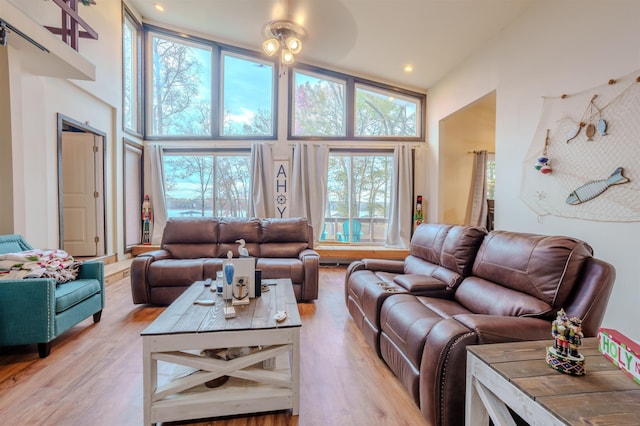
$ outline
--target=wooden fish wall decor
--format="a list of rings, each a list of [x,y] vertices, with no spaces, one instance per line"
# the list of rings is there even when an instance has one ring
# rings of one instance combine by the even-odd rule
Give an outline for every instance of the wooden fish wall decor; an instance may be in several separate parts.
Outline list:
[[[566,199],[566,203],[572,205],[576,205],[590,200],[600,195],[611,186],[630,182],[631,181],[622,174],[623,170],[623,167],[618,167],[607,179],[597,180],[586,183],[573,191]]]

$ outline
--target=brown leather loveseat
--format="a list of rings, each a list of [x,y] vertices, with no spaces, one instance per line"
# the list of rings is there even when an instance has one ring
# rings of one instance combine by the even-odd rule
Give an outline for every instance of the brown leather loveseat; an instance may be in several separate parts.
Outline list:
[[[238,239],[244,239],[250,256],[256,257],[256,268],[262,270],[262,279],[291,278],[297,301],[308,301],[317,299],[318,289],[319,255],[313,248],[313,231],[305,218],[208,218],[172,218],[167,221],[163,234],[160,249],[144,253],[133,259],[131,267],[131,289],[134,304],[147,304],[166,305],[172,302],[194,282],[216,276],[216,272],[220,270],[229,250],[233,252],[234,257],[238,257]]]
[[[568,316],[581,318],[584,336],[595,336],[603,318],[615,277],[615,270],[610,264],[592,257],[592,248],[583,241],[561,236],[548,236],[502,231],[487,232],[480,228],[435,224],[423,224],[418,227],[412,238],[409,256],[403,261],[384,261],[367,259],[351,263],[346,275],[345,290],[347,307],[368,343],[374,348],[415,400],[429,425],[464,425],[466,345],[519,341],[551,339],[551,323],[560,308],[564,308]]]

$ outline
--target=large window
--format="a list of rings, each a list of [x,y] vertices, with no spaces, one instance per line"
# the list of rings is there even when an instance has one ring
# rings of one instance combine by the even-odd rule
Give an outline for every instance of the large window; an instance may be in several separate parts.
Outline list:
[[[146,138],[154,139],[274,139],[276,134],[276,100],[274,63],[246,50],[220,44],[204,39],[180,35],[146,25],[148,51],[147,96],[150,107],[147,113]]]
[[[399,95],[387,90],[376,89],[358,84],[355,89],[355,136],[414,137],[419,136],[419,130],[416,126],[417,113],[419,109],[419,98]]]
[[[223,52],[223,88],[222,92],[223,118],[222,135],[227,136],[270,136],[274,134],[274,124],[273,105],[274,101],[273,88],[273,65],[267,62],[229,53]]]
[[[250,156],[248,152],[228,152],[188,153],[167,151],[163,157],[163,162],[166,206],[169,217],[207,216],[222,217],[247,217],[250,193]]]
[[[346,152],[334,151],[329,155],[327,202],[324,227],[320,240],[327,242],[377,244],[384,243],[389,219],[391,189],[390,185],[393,167],[393,152]]]
[[[299,139],[306,138],[377,140],[421,140],[423,136],[422,124],[425,99],[423,94],[400,89],[350,76],[299,64],[292,72],[290,89],[292,93],[290,105],[290,137]]]
[[[345,82],[316,74],[298,71],[294,73],[293,102],[293,125],[292,136],[301,136],[346,137],[345,121],[346,106],[345,102],[346,86]]]
[[[150,78],[150,108],[147,126],[149,136],[177,136],[182,137],[207,136],[211,135],[211,90],[212,50],[210,46],[153,33],[150,38],[151,71]]]
[[[140,53],[141,39],[141,30],[140,26],[129,13],[125,8],[123,27],[123,128],[132,133],[141,134],[140,116],[141,92],[141,69],[140,65],[141,57]]]

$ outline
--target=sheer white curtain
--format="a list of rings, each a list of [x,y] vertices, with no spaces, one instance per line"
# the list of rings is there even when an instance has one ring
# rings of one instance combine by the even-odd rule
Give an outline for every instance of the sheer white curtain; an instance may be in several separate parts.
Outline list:
[[[472,184],[470,196],[470,206],[467,223],[468,225],[477,226],[486,226],[488,209],[487,202],[487,188],[486,181],[488,152],[485,150],[474,152],[474,169],[472,179]]]
[[[413,203],[413,187],[412,182],[413,174],[412,147],[407,144],[397,144],[394,149],[392,178],[391,187],[391,202],[389,222],[387,232],[385,246],[397,248],[408,248],[410,242],[412,221]]]
[[[290,217],[306,217],[309,223],[313,226],[315,245],[319,240],[324,222],[324,216],[326,204],[326,199],[328,162],[329,148],[323,144],[310,144],[296,143],[293,149],[293,159],[289,203]]]
[[[265,143],[254,142],[251,147],[251,163],[252,167],[251,172],[251,195],[248,215],[260,218],[270,217],[274,217],[275,211],[275,195],[273,167],[274,167],[273,148],[271,144]]]
[[[163,154],[163,150],[161,144],[152,143],[145,145],[145,153],[144,157],[145,167],[145,176],[149,176],[149,179],[145,179],[145,194],[149,194],[153,212],[153,225],[151,239],[151,244],[160,244],[163,232],[167,219],[167,213],[165,201],[165,195],[163,173],[163,164],[162,160]]]

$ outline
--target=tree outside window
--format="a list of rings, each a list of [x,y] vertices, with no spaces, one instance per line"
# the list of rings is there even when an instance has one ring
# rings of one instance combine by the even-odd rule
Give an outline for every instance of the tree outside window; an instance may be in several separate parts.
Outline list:
[[[417,101],[406,97],[401,97],[388,91],[367,89],[358,84],[356,88],[355,109],[356,113],[355,128],[355,136],[418,137],[416,125],[416,114],[419,109]]]
[[[347,243],[358,243],[379,244],[385,241],[390,208],[392,161],[392,153],[355,153],[344,152],[330,154],[329,159],[328,178],[327,207],[325,215],[325,226],[320,240]]]
[[[216,217],[247,217],[250,192],[250,155],[242,154],[213,153],[215,154],[164,154],[164,165],[165,200],[167,205],[168,217],[185,217],[189,216]]]
[[[294,127],[291,133],[295,136],[310,136],[341,137],[346,136],[345,123],[345,100],[346,84],[340,81],[301,72],[294,72]]]
[[[211,47],[184,42],[168,37],[163,37],[154,34],[151,38],[151,112],[149,133],[154,136],[198,136],[211,135],[211,64],[212,56]]]

